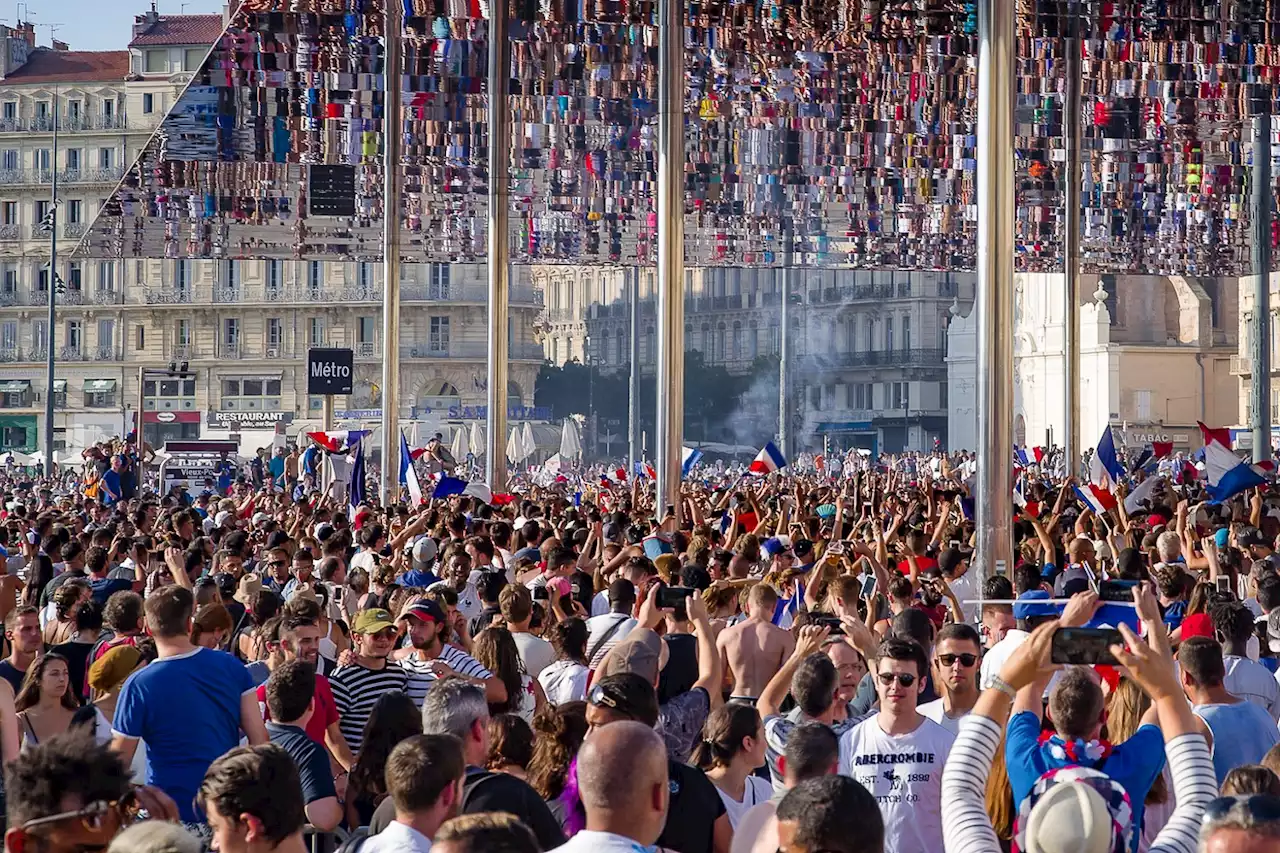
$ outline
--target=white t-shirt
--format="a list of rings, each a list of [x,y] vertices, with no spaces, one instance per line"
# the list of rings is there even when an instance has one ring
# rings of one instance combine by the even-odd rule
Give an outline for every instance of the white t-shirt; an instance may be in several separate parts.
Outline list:
[[[554,649],[550,643],[531,633],[522,632],[512,634],[526,673],[534,678],[538,677],[542,671],[554,661],[556,656]]]
[[[637,841],[623,836],[605,832],[582,830],[575,835],[567,842],[549,853],[639,853],[652,850],[653,848],[642,845]]]
[[[1263,665],[1243,657],[1232,655],[1224,655],[1225,676],[1222,684],[1229,692],[1241,698],[1248,699],[1261,707],[1274,719],[1280,719],[1280,684],[1272,673]]]
[[[980,596],[976,594],[975,575],[974,571],[967,571],[963,576],[947,582],[953,593],[961,603],[961,609],[964,614],[966,621],[975,625],[980,622],[980,605],[965,603]]]
[[[934,853],[943,849],[941,818],[941,788],[943,767],[955,736],[926,716],[912,733],[894,737],[884,732],[878,715],[856,726],[841,737],[839,747],[839,772],[856,780],[875,796],[884,820],[885,830],[885,849],[900,853]]]
[[[979,687],[984,690],[992,686],[992,679],[999,674],[1001,668],[1006,661],[1018,647],[1030,637],[1030,633],[1016,628],[1009,630],[1003,638],[984,654],[981,664]]]
[[[742,802],[734,800],[728,793],[718,787],[716,789],[726,809],[732,828],[736,831],[741,819],[752,807],[769,801],[773,795],[773,789],[771,783],[767,780],[754,775],[748,775],[746,781]]]
[[[948,716],[944,709],[944,700],[941,698],[917,707],[918,712],[941,726],[954,736],[958,735],[961,721],[968,712],[955,717]]]
[[[610,608],[607,591],[601,591],[594,596],[591,603],[591,608],[590,617],[605,615],[610,612]]]

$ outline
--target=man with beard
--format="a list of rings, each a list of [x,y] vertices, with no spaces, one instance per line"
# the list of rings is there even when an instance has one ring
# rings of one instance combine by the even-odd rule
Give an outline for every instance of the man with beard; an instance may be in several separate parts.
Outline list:
[[[303,728],[311,739],[326,747],[331,755],[347,771],[355,764],[355,758],[342,733],[338,708],[328,678],[317,671],[315,676],[314,711]],[[322,631],[313,619],[287,611],[280,626],[280,649],[286,661],[299,661],[317,668],[320,664],[319,647]],[[271,720],[265,683],[257,687],[257,698],[267,720]]]
[[[420,706],[433,680],[450,675],[456,675],[483,688],[490,703],[506,702],[507,697],[505,685],[473,658],[447,641],[451,629],[444,611],[439,604],[427,597],[411,602],[399,615],[398,624],[408,636],[411,648],[399,650],[392,655],[410,675],[407,693]]]
[[[429,853],[431,841],[442,824],[458,812],[462,802],[465,765],[461,741],[451,734],[415,735],[395,746],[387,760],[385,775],[389,798],[395,807],[395,819],[379,833],[369,838],[361,847],[362,853],[385,853],[407,851],[411,853]]]

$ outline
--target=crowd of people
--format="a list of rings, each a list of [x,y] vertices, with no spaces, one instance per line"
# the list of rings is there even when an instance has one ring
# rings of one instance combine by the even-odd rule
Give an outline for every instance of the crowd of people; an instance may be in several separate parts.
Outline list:
[[[153,494],[127,442],[90,459],[101,487],[90,495],[8,472],[0,480],[0,617],[0,756],[4,763],[8,851],[299,851],[310,841],[345,851],[787,853],[1193,853],[1258,853],[1280,849],[1280,562],[1280,491],[1266,485],[1218,505],[1193,478],[1162,476],[1140,503],[1095,514],[1065,478],[1049,469],[1023,469],[1011,571],[975,581],[970,456],[941,453],[878,458],[851,454],[840,464],[758,476],[699,466],[684,479],[682,507],[657,511],[649,482],[619,477],[519,483],[489,504],[474,494],[350,507],[301,483],[307,465],[230,472],[211,489]]]

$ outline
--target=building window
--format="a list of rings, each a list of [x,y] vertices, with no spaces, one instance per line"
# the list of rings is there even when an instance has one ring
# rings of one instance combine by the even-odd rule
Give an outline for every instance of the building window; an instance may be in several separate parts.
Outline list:
[[[228,318],[224,320],[223,333],[223,344],[229,350],[233,350],[239,347],[240,325],[240,321],[236,318]]]
[[[142,96],[142,112],[145,114],[152,114],[154,111],[154,95],[151,93],[144,93]]]
[[[903,349],[907,350],[911,349],[911,318],[909,314],[902,317],[902,339]]]
[[[227,260],[224,265],[224,285],[229,289],[233,290],[238,288],[240,283],[239,269],[237,261],[233,260]]]
[[[101,261],[98,266],[98,293],[112,293],[115,289],[114,273],[115,267],[113,261]]]
[[[310,346],[317,347],[324,346],[326,338],[325,333],[325,325],[323,317],[312,317],[309,321],[309,327],[308,342]]]
[[[9,320],[0,324],[0,349],[9,354],[18,348],[18,325],[16,321]]]
[[[67,110],[68,124],[74,127],[80,118],[82,113],[82,102],[79,100],[67,100]]]
[[[42,267],[37,272],[37,291],[43,293],[47,293],[49,286],[49,276],[50,270],[46,267]]]
[[[441,263],[434,263],[429,265],[429,299],[435,299],[446,300],[450,298],[450,265]]]
[[[0,115],[6,120],[16,120],[18,112],[18,103],[15,101],[5,101],[0,109]]]
[[[376,318],[369,316],[358,317],[357,341],[360,343],[373,343],[375,340],[375,330]]]
[[[948,385],[945,383],[939,383],[939,408],[944,410],[948,408],[949,404],[948,399]]]
[[[176,322],[175,333],[176,344],[180,347],[188,347],[191,343],[191,321],[187,319],[181,319]]]
[[[101,102],[100,110],[103,117],[109,119],[115,116],[116,108],[116,103],[114,99],[104,98]]]
[[[188,290],[190,286],[190,272],[187,260],[177,260],[175,263],[175,285],[178,291],[182,292]]]
[[[184,50],[184,70],[189,72],[198,71],[203,60],[208,51],[204,48],[188,48]]]
[[[86,382],[85,399],[85,408],[108,409],[118,408],[115,383],[111,382],[109,390],[105,385],[89,385],[92,380]]]
[[[10,266],[6,266],[3,273],[3,292],[6,294],[16,294],[18,287],[18,270]]]
[[[281,407],[281,379],[271,377],[244,377],[242,378],[224,378],[221,382],[222,399],[221,406],[223,410],[238,411],[279,411]]]
[[[277,358],[283,345],[283,339],[284,335],[282,321],[277,318],[268,318],[266,330],[266,345],[268,349],[268,356],[271,357],[273,349],[275,351]]]
[[[357,282],[360,288],[366,291],[370,288],[373,278],[372,263],[362,261],[357,264]],[[406,267],[402,266],[402,274]]]
[[[448,354],[450,346],[450,318],[446,316],[431,316],[429,322],[429,350],[433,353]]]
[[[891,352],[895,349],[894,328],[894,322],[892,317],[886,317],[884,321],[885,341],[885,350]]]
[[[1151,419],[1151,408],[1152,392],[1149,390],[1134,390],[1134,405],[1135,419],[1140,422],[1149,422]],[[1167,419],[1168,414],[1167,411],[1165,414]]]
[[[0,204],[0,225],[17,225],[18,217],[17,201],[5,201]]]
[[[265,286],[268,293],[273,293],[278,291],[281,285],[281,262],[277,260],[266,260],[265,279]]]
[[[114,168],[115,162],[115,148],[103,147],[99,149],[98,164],[99,168],[105,170],[110,170]]]
[[[41,319],[33,321],[32,326],[32,344],[34,349],[41,353],[45,352],[48,342],[48,329],[46,320]]]
[[[72,353],[78,353],[82,351],[83,341],[83,334],[81,321],[72,320],[66,322],[66,349]]]
[[[140,352],[145,351],[145,326],[140,324],[135,326],[135,351]]]
[[[98,323],[98,335],[97,344],[99,351],[99,356],[107,361],[114,350],[114,336],[115,320],[110,318],[101,318]]]
[[[68,266],[68,277],[66,283],[66,289],[70,292],[80,292],[82,289],[82,268],[80,262],[71,262]]]
[[[317,298],[324,281],[322,262],[316,261],[310,261],[308,264],[308,289],[314,294],[308,298]]]
[[[0,167],[7,171],[15,171],[20,169],[20,152],[12,149],[5,149],[0,155]]]
[[[70,149],[66,151],[65,160],[66,168],[68,172],[79,172],[81,167],[81,149]]]
[[[150,73],[159,73],[167,70],[167,51],[162,49],[145,50],[144,57],[144,71]]]

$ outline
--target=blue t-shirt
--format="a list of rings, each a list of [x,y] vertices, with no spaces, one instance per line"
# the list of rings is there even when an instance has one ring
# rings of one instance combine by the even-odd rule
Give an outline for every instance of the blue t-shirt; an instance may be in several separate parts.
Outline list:
[[[1213,763],[1219,786],[1231,769],[1246,764],[1259,764],[1271,747],[1280,741],[1280,733],[1275,722],[1266,711],[1252,701],[1243,700],[1234,704],[1210,704],[1193,706],[1193,711],[1205,721],[1213,735]]]
[[[257,687],[243,664],[231,655],[221,651],[199,648],[181,656],[160,659],[132,674],[123,686],[113,723],[115,733],[146,741],[148,762],[147,783],[157,786],[175,800],[183,822],[202,822],[194,809],[194,798],[212,761],[240,743],[241,696]]]
[[[1013,792],[1015,805],[1019,805],[1031,792],[1037,780],[1048,770],[1069,766],[1090,766],[1103,772],[1123,787],[1129,795],[1133,816],[1133,826],[1140,828],[1142,824],[1145,797],[1165,764],[1164,740],[1160,729],[1154,725],[1141,725],[1131,738],[1113,748],[1106,758],[1092,765],[1053,755],[1050,744],[1039,742],[1041,727],[1039,718],[1029,710],[1014,715],[1008,722],[1006,736],[1006,758],[1008,775]],[[1131,848],[1136,851],[1141,832],[1134,832]]]
[[[123,591],[132,591],[134,584],[133,580],[112,578],[108,577],[103,579],[90,580],[93,599],[104,606],[109,597],[116,592]]]
[[[102,476],[102,488],[100,491],[104,504],[110,505],[121,499],[122,493],[122,486],[120,474],[114,470],[108,469]]]
[[[414,569],[404,573],[398,578],[398,582],[405,587],[426,588],[442,580],[432,572],[428,570],[418,570]]]

